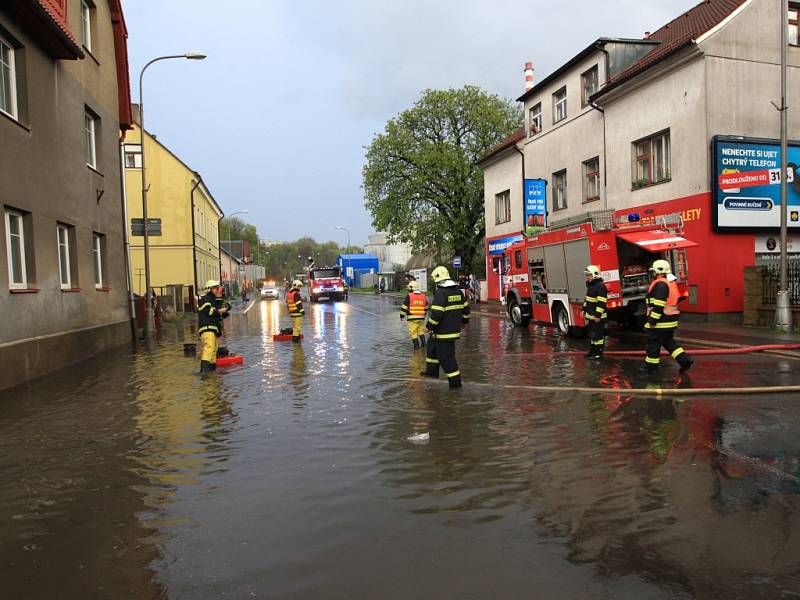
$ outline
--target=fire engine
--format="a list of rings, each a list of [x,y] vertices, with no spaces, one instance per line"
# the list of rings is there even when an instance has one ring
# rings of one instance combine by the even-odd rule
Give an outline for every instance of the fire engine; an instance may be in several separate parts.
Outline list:
[[[329,299],[333,301],[347,299],[347,289],[343,280],[340,266],[314,266],[313,262],[309,267],[306,284],[311,302],[317,302],[321,299]]]
[[[531,320],[556,325],[562,334],[569,335],[581,330],[585,325],[581,310],[586,288],[584,270],[588,264],[599,265],[608,292],[608,319],[630,326],[641,326],[646,316],[645,299],[649,285],[649,268],[654,260],[662,258],[669,261],[683,297],[687,296],[688,267],[685,249],[699,245],[682,237],[683,222],[680,214],[641,218],[637,213],[615,218],[612,210],[593,212],[560,221],[550,228],[513,244],[506,249],[504,258],[503,295],[509,317],[516,326],[527,327]]]

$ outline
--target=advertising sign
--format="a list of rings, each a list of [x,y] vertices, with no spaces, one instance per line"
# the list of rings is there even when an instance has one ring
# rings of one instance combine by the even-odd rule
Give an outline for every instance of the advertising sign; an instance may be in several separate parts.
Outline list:
[[[500,255],[512,244],[523,239],[522,235],[517,235],[488,241],[488,253],[491,255]]]
[[[780,185],[781,179],[780,166],[781,162],[779,141],[716,136],[713,141],[713,166],[712,197],[714,204],[714,230],[739,230],[780,227]],[[790,228],[800,228],[800,176],[797,171],[800,160],[800,145],[790,145],[788,149],[787,189],[787,223]]]
[[[542,179],[526,179],[524,182],[524,233],[527,235],[533,235],[545,229],[546,227],[546,181]]]

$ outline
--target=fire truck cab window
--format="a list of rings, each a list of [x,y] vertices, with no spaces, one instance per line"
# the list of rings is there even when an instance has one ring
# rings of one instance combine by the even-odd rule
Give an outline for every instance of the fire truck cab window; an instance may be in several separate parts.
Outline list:
[[[517,269],[521,269],[522,267],[522,252],[523,251],[519,250],[515,252],[515,268]]]

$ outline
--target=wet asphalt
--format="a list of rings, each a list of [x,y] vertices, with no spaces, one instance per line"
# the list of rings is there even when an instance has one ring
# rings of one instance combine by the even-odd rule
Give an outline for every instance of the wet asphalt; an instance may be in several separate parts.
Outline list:
[[[225,368],[203,381],[196,376],[197,360],[183,355],[183,343],[195,340],[191,321],[168,325],[150,347],[118,350],[0,394],[0,589],[7,598],[683,598],[800,598],[800,404],[798,394],[663,396],[657,388],[726,388],[800,384],[799,362],[789,357],[762,354],[700,357],[687,377],[666,359],[659,377],[638,375],[639,358],[609,357],[599,363],[568,353],[585,349],[585,340],[561,337],[549,327],[514,328],[497,314],[475,314],[457,349],[465,388],[451,392],[444,381],[420,380],[425,355],[412,349],[394,297],[353,296],[348,303],[307,305],[304,343],[272,342],[272,333],[289,324],[282,302],[264,301],[226,321],[225,345],[244,356],[244,365]],[[614,333],[608,349],[641,349],[642,337]],[[519,386],[562,386],[564,391],[539,391]],[[596,393],[576,393],[571,387],[601,387]],[[654,390],[652,396],[625,393],[630,388]]]

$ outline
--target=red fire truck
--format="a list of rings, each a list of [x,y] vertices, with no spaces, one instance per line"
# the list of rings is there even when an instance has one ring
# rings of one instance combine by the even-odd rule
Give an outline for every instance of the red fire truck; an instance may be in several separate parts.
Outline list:
[[[670,262],[680,290],[686,295],[688,272],[685,248],[699,245],[682,237],[683,221],[679,214],[642,218],[637,213],[616,218],[613,211],[597,211],[561,221],[548,230],[517,242],[506,248],[504,260],[503,295],[510,319],[516,326],[525,327],[532,321],[555,324],[565,336],[585,326],[581,310],[586,290],[584,271],[589,263],[599,266],[608,291],[608,318],[625,325],[642,326],[646,313],[644,302],[649,284],[649,268],[654,260],[662,258]]]
[[[343,279],[340,266],[314,266],[313,262],[309,267],[307,275],[307,286],[309,295],[311,302],[317,302],[321,299],[329,299],[333,301],[340,300],[346,300],[348,292]]]

